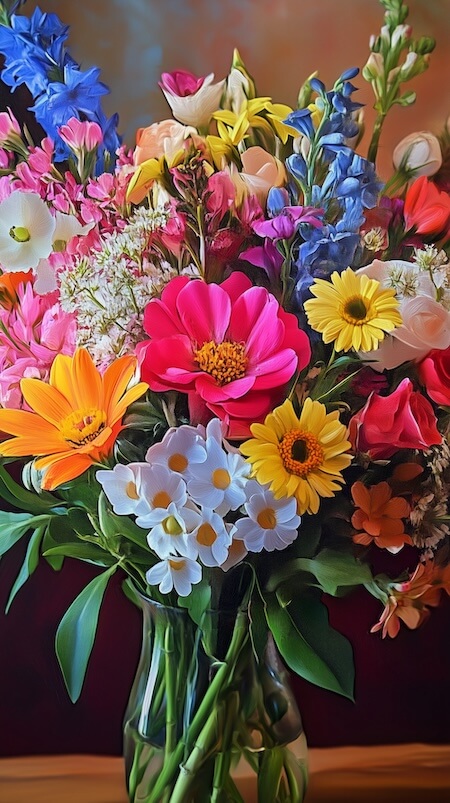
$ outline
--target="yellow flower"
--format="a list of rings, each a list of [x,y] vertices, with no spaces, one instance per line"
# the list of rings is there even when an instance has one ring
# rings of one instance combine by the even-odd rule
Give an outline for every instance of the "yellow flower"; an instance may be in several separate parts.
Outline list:
[[[327,414],[325,405],[307,398],[298,419],[291,402],[287,400],[266,417],[264,424],[255,423],[250,426],[253,438],[241,444],[241,451],[252,465],[252,475],[262,484],[268,483],[276,498],[287,496],[296,497],[298,513],[317,513],[321,497],[332,497],[344,481],[341,473],[351,462],[351,455],[345,454],[351,445],[347,438],[346,428],[339,420],[338,410]]]
[[[78,349],[73,357],[58,355],[52,364],[49,383],[33,378],[21,379],[21,388],[24,398],[32,411],[0,409],[0,431],[16,436],[0,444],[0,455],[8,457],[36,456],[35,468],[46,471],[41,485],[44,489],[51,490],[66,482],[79,476],[93,464],[109,454],[122,426],[122,419],[128,406],[143,394],[149,386],[141,382],[126,390],[136,370],[137,360],[131,356],[125,356],[115,360],[101,376],[88,353],[85,349]]]
[[[352,348],[357,351],[369,351],[377,349],[379,342],[383,340],[386,332],[390,332],[403,323],[394,289],[383,289],[377,280],[353,272],[350,267],[341,273],[333,272],[330,280],[317,279],[310,287],[310,291],[316,298],[305,301],[304,307],[310,326],[322,334],[322,338],[325,343],[335,342],[336,351],[348,351]]]

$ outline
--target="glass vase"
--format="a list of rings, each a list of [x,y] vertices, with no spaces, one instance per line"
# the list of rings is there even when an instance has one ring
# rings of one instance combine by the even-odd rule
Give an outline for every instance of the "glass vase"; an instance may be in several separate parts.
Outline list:
[[[128,792],[131,803],[288,803],[302,803],[307,783],[306,742],[296,701],[289,686],[287,675],[270,636],[260,659],[256,656],[246,612],[210,611],[203,615],[200,626],[196,626],[185,609],[168,607],[141,596],[143,616],[142,650],[124,721],[124,752]]]

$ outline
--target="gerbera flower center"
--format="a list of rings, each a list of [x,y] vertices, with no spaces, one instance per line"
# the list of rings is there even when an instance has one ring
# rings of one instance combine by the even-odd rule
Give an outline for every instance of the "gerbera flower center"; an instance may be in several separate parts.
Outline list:
[[[199,543],[203,546],[212,546],[217,539],[217,534],[214,529],[209,523],[205,522],[198,529],[196,538]]]
[[[170,456],[168,460],[168,466],[170,470],[180,473],[186,470],[188,464],[188,460],[184,455],[179,453],[175,453]]]
[[[213,471],[212,476],[212,482],[215,488],[222,490],[226,490],[231,482],[231,478],[229,473],[226,469],[220,468]]]
[[[257,522],[259,526],[263,529],[274,529],[277,523],[277,520],[275,512],[273,508],[265,508],[258,513],[257,518]]]
[[[360,325],[367,321],[370,308],[361,296],[354,296],[354,297],[347,299],[343,307],[342,316],[348,323],[355,325]]]
[[[29,230],[25,227],[19,226],[11,226],[9,233],[12,239],[21,243],[30,241],[30,234]]]
[[[168,508],[168,507],[172,500],[168,493],[163,490],[156,493],[152,500],[152,505],[156,508]]]
[[[284,435],[279,445],[279,451],[284,465],[287,471],[301,477],[305,477],[319,466],[323,464],[324,458],[324,452],[316,436],[311,433],[300,430],[291,430]]]
[[[209,341],[204,343],[201,347],[194,352],[194,358],[201,369],[212,376],[220,386],[245,376],[248,360],[245,352],[245,348],[244,344],[227,341],[220,343],[213,341]]]
[[[87,408],[74,411],[60,423],[60,430],[63,437],[67,442],[72,444],[77,447],[84,445],[94,440],[104,428],[106,424],[106,415],[105,411],[94,408]]]

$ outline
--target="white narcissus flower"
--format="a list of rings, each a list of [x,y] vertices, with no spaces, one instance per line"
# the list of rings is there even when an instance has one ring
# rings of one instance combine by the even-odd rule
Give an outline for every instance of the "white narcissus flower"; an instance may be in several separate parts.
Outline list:
[[[119,515],[137,515],[147,513],[150,508],[141,490],[142,478],[142,472],[148,471],[150,467],[145,463],[136,463],[128,465],[118,464],[111,470],[100,470],[96,472],[96,479],[100,484],[115,513]]]
[[[182,475],[185,479],[195,475],[195,464],[202,463],[206,458],[206,452],[205,443],[202,432],[203,428],[181,425],[183,426],[170,428],[165,434],[162,441],[151,446],[146,453],[146,460],[153,465],[162,465],[172,471]]]
[[[0,203],[0,264],[6,271],[17,271],[35,269],[41,259],[45,259],[51,253],[56,222],[47,205],[37,193],[23,192],[17,190]]]
[[[212,114],[219,109],[222,95],[225,85],[225,79],[213,84],[214,72],[205,77],[199,89],[192,94],[183,96],[175,95],[162,85],[162,90],[171,109],[174,117],[180,122],[186,125],[191,125],[197,128],[207,125],[210,122]]]
[[[188,507],[177,508],[176,504],[172,503],[166,509],[156,508],[145,518],[151,528],[147,536],[148,545],[162,560],[174,555],[180,555],[184,557],[195,559],[196,555],[196,547],[192,533],[201,521],[198,511]],[[138,518],[136,523],[140,523]]]
[[[439,141],[435,135],[427,131],[421,131],[412,133],[401,140],[394,149],[393,156],[393,162],[394,166],[397,170],[403,168],[409,171],[413,171],[414,178],[422,176],[432,176],[439,170],[442,164],[442,154]]]
[[[203,508],[201,512],[201,522],[197,528],[193,531],[192,535],[197,551],[197,556],[204,565],[210,567],[221,566],[227,559],[232,540],[229,530],[224,522],[222,517],[210,509]]]
[[[297,514],[297,508],[296,499],[292,497],[283,497],[277,500],[268,485],[263,486],[255,480],[250,480],[247,484],[246,491],[248,499],[244,506],[248,516],[237,520],[231,534],[234,539],[242,540],[247,550],[251,552],[282,550],[291,544],[297,537],[301,519]]]
[[[159,591],[162,593],[170,593],[174,587],[179,596],[188,596],[191,591],[192,586],[200,582],[202,577],[202,572],[200,564],[193,560],[186,558],[176,557],[172,557],[155,564],[146,574],[146,580],[149,585],[155,585],[159,584]]]
[[[136,522],[140,527],[147,528],[152,526],[163,517],[167,515],[167,511],[173,503],[178,509],[186,504],[187,498],[186,483],[182,477],[164,466],[146,464],[146,470],[142,469],[140,492],[147,503],[147,510],[137,517]],[[156,520],[153,514],[156,510]]]

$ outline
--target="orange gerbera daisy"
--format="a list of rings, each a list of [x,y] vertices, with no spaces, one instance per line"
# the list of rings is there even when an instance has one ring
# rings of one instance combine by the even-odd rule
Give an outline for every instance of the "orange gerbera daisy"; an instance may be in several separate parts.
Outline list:
[[[48,383],[38,379],[26,378],[21,380],[21,389],[25,400],[32,411],[4,409],[0,410],[0,430],[16,437],[0,443],[0,455],[8,457],[36,456],[35,468],[46,471],[41,484],[44,489],[51,490],[66,482],[79,476],[95,462],[99,462],[110,453],[114,442],[122,426],[122,419],[128,406],[143,394],[149,386],[141,382],[126,390],[136,370],[137,360],[132,356],[125,356],[117,359],[108,367],[103,376],[97,370],[91,357],[85,349],[78,349],[74,356],[58,355],[53,362]]]
[[[380,547],[392,552],[398,552],[405,543],[411,544],[412,540],[404,531],[404,522],[401,520],[409,515],[410,507],[406,500],[401,497],[392,497],[392,491],[387,482],[382,482],[369,488],[359,481],[353,484],[351,491],[354,502],[358,509],[353,515],[351,521],[354,528],[361,531],[353,535],[353,542],[368,545],[373,541]]]

